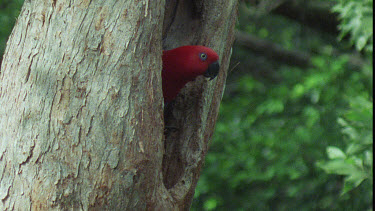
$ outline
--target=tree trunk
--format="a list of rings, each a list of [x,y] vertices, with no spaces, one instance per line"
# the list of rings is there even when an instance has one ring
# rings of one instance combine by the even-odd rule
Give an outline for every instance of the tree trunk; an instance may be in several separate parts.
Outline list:
[[[214,126],[225,81],[233,38],[233,30],[236,17],[236,0],[189,1],[139,0],[133,1],[95,0],[53,1],[26,1],[9,40],[2,64],[0,77],[0,210],[64,210],[68,209],[123,210],[180,210],[189,208]],[[222,68],[218,78],[210,82],[200,79],[189,85],[175,102],[172,117],[165,120],[175,125],[176,130],[164,132],[163,111],[161,84],[161,50],[188,44],[197,44],[210,46],[220,54]]]

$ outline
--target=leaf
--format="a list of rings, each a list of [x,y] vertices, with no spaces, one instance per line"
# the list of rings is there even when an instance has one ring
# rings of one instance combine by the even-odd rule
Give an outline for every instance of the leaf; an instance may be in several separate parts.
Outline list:
[[[348,125],[347,121],[340,117],[337,119],[337,123],[342,126],[344,127]]]
[[[305,89],[303,85],[301,84],[296,84],[293,88],[292,92],[291,93],[291,97],[294,98],[298,98],[300,97],[305,93]]]
[[[364,165],[366,165],[372,168],[373,164],[373,152],[371,151],[365,151],[365,154]]]
[[[359,136],[355,128],[354,128],[350,126],[349,126],[347,127],[346,127],[341,130],[343,134],[347,135],[352,140],[357,140]]]
[[[332,146],[328,146],[330,147],[327,147],[327,153],[329,158],[332,159],[345,159],[346,157],[345,153],[340,149],[336,147]]]
[[[361,144],[352,143],[350,144],[349,145],[346,150],[346,152],[348,155],[352,155],[362,151],[366,146],[365,146]]]
[[[367,177],[367,175],[362,171],[353,171],[351,175],[346,177],[344,181],[344,187],[342,191],[341,195],[343,195],[349,191],[350,191],[359,186]]]
[[[218,202],[217,199],[213,198],[211,198],[207,200],[204,204],[205,211],[206,210],[214,210],[217,206]]]
[[[325,172],[329,174],[348,175],[352,174],[352,172],[360,170],[353,164],[348,164],[345,160],[339,159],[335,159],[337,160],[333,160],[325,162],[319,162],[317,163],[318,167],[322,168]]]
[[[362,50],[365,46],[367,42],[368,38],[365,36],[361,36],[357,39],[356,44],[356,48],[358,51]]]

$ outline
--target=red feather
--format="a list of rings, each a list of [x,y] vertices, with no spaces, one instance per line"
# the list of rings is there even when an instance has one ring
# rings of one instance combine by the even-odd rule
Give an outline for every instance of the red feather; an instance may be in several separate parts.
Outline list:
[[[219,68],[218,61],[219,57],[217,53],[211,49],[207,47],[201,46],[183,46],[170,50],[164,51],[162,59],[163,61],[162,80],[164,100],[165,102],[169,102],[173,100],[177,96],[180,91],[185,85],[188,81],[193,81],[197,76],[205,74],[209,67],[212,63],[216,63],[216,68]],[[210,77],[213,78],[218,74],[217,73],[213,76]]]

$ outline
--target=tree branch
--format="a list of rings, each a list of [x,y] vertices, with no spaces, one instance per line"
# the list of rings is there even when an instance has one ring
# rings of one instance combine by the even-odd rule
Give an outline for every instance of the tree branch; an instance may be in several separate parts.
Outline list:
[[[284,16],[297,21],[304,25],[307,25],[314,28],[333,34],[338,34],[339,32],[338,27],[339,23],[337,14],[331,12],[332,2],[327,2],[305,1],[286,1],[281,4],[272,11],[272,13]]]
[[[253,6],[260,7],[265,7],[270,9],[269,12],[278,15],[284,16],[294,20],[301,23],[302,25],[306,25],[313,28],[326,32],[337,35],[339,32],[338,28],[339,22],[337,13],[332,13],[331,10],[335,2],[320,2],[316,1],[294,0],[290,0],[278,1],[276,5],[274,1],[261,1],[259,4],[258,1],[253,1],[249,0],[248,3]],[[270,6],[265,5],[263,4],[270,4]]]
[[[248,48],[252,51],[261,54],[270,59],[280,61],[280,62],[295,66],[299,66],[304,68],[310,66],[310,56],[307,52],[295,51],[287,50],[280,46],[276,44],[256,37],[250,34],[245,33],[237,30],[235,34],[235,43]]]
[[[269,59],[290,65],[305,68],[311,65],[311,56],[308,52],[304,52],[295,50],[288,50],[283,48],[283,47],[269,41],[259,38],[247,33],[236,30],[235,37],[235,44],[243,46],[256,53],[263,55]],[[338,56],[341,55],[346,54],[350,57],[348,62],[349,68],[357,70],[361,69],[366,63],[361,56],[357,53],[342,53],[335,49],[334,54]]]

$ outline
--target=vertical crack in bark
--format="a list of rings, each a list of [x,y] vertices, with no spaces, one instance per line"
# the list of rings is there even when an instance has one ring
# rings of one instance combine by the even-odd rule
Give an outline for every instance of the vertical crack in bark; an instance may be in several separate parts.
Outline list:
[[[24,83],[27,83],[29,79],[31,71],[32,67],[31,69],[35,56],[39,53],[37,51],[35,54],[34,52],[31,56],[31,60],[29,66],[28,64],[28,69],[25,79]]]

